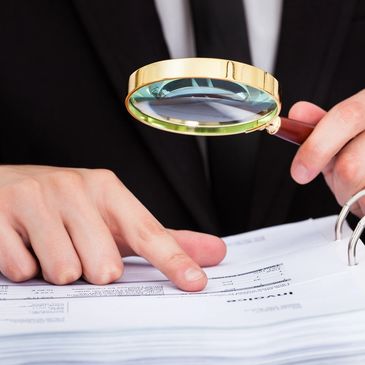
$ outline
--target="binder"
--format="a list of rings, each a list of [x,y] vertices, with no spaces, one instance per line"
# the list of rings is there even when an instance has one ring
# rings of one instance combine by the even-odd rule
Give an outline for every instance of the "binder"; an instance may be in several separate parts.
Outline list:
[[[205,268],[210,283],[203,292],[189,293],[179,291],[159,272],[142,259],[133,257],[125,261],[125,272],[121,280],[106,286],[95,286],[82,281],[66,286],[53,286],[39,279],[23,283],[12,283],[0,275],[0,364],[62,364],[66,363],[93,364],[185,365],[189,364],[230,365],[304,364],[309,365],[365,365],[365,292],[364,287],[365,265],[356,265],[356,259],[365,261],[365,245],[357,245],[364,225],[360,222],[353,233],[344,221],[354,203],[365,196],[365,189],[351,198],[338,216],[330,216],[266,228],[224,238],[228,248],[226,259],[221,265]],[[347,243],[349,255],[349,267],[346,258]],[[333,241],[335,225],[337,242]]]

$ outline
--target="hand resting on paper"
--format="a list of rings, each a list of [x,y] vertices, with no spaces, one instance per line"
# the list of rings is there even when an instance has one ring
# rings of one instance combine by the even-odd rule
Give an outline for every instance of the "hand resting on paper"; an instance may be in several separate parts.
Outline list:
[[[82,276],[89,282],[95,284],[106,284],[114,281],[122,275],[123,265],[121,257],[131,255],[139,255],[147,259],[181,289],[188,291],[202,290],[207,282],[207,278],[200,266],[209,266],[218,264],[225,256],[226,248],[222,240],[210,235],[188,231],[177,231],[165,229],[133,195],[111,171],[40,166],[0,166],[0,272],[12,281],[22,281],[35,277],[40,270],[45,280],[55,284],[69,284]]]

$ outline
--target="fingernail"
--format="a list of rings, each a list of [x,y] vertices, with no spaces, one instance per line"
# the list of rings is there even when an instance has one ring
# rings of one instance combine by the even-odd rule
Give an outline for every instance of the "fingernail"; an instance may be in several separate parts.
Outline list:
[[[297,163],[295,166],[293,173],[293,176],[297,183],[304,184],[310,181],[311,177],[310,175],[310,171],[303,165],[301,163]]]
[[[192,281],[196,281],[203,278],[205,275],[203,271],[194,268],[190,268],[186,270],[184,275],[185,279],[186,280],[192,282]]]

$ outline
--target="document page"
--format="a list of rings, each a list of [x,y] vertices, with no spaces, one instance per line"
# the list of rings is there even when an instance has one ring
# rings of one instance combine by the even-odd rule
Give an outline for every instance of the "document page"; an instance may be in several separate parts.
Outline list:
[[[17,284],[0,277],[0,363],[19,364],[64,361],[87,363],[97,362],[156,363],[190,363],[288,364],[294,361],[317,364],[327,361],[332,364],[365,363],[365,249],[360,242],[357,253],[360,264],[353,267],[347,266],[347,243],[351,232],[347,230],[342,241],[334,242],[333,235],[335,217],[328,217],[264,229],[225,238],[228,248],[227,258],[219,265],[205,269],[209,279],[206,289],[197,293],[187,293],[176,288],[158,271],[141,258],[126,259],[125,273],[119,281],[105,286],[97,286],[81,281],[65,286],[53,286],[39,279]]]

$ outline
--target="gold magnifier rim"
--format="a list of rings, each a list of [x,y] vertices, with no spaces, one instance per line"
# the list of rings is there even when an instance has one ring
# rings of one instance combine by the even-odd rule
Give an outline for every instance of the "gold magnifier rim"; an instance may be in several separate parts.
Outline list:
[[[215,58],[197,58],[186,58],[163,60],[146,65],[133,72],[130,76],[128,86],[128,94],[125,100],[125,104],[128,111],[133,117],[143,123],[156,128],[167,131],[181,134],[196,135],[212,135],[216,136],[221,135],[229,135],[241,133],[247,133],[268,128],[280,113],[281,106],[278,81],[269,73],[257,67],[247,64],[235,61]],[[193,121],[182,124],[177,122],[158,119],[150,116],[144,113],[134,106],[131,100],[133,94],[142,88],[151,84],[166,80],[183,79],[185,78],[205,78],[223,80],[244,84],[268,94],[276,102],[276,107],[273,111],[258,119],[247,122],[228,124],[217,126],[201,126]]]

